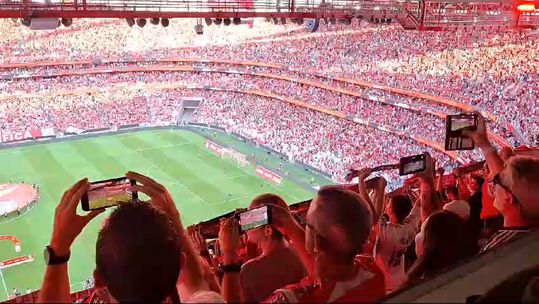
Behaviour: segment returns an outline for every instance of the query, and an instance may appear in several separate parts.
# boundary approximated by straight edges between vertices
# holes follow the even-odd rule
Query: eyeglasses
[[[498,173],[493,177],[492,182],[493,186],[494,186],[498,185],[511,194],[513,194],[511,190],[506,186],[501,183],[500,177],[500,173]]]
[[[489,187],[489,192],[494,198],[495,190],[495,186],[498,185],[503,189],[509,193],[510,193],[513,198],[514,202],[518,204],[518,200],[509,187],[501,183],[500,174],[501,173],[499,173],[495,175],[491,181],[492,185],[492,188]]]

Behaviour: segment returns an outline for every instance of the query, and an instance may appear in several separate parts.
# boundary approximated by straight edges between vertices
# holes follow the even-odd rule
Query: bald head
[[[368,204],[362,201],[357,193],[338,187],[324,187],[319,190],[317,197],[312,202],[308,212],[308,221],[322,238],[326,240],[334,249],[338,249],[340,255],[352,257],[361,252],[363,246],[369,236],[372,224],[372,216]]]

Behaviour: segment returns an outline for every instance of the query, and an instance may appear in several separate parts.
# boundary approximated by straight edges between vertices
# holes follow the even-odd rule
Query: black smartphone
[[[126,177],[120,177],[120,178],[91,182],[90,188],[87,193],[84,194],[81,199],[81,206],[84,211],[88,211],[106,208],[133,201],[138,199],[138,193],[129,189],[131,186],[136,184],[136,181],[127,179]]]
[[[266,225],[271,224],[271,209],[268,205],[245,211],[238,214],[241,231],[245,232],[252,229]]]
[[[408,175],[414,173],[423,172],[426,168],[426,155],[424,154],[420,154],[418,155],[410,156],[401,158],[399,162],[399,175],[403,176],[404,175]]]
[[[445,146],[445,150],[449,151],[454,150],[473,150],[475,147],[473,140],[470,138],[463,136],[462,131],[467,130],[475,131],[477,129],[478,119],[477,114],[459,114],[457,115],[447,115],[446,120],[446,129]]]

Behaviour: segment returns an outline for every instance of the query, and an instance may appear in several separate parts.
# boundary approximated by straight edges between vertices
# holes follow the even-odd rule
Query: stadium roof
[[[480,27],[485,26],[510,27],[536,27],[539,23],[539,9],[534,12],[521,13],[516,10],[517,2],[505,0],[395,0],[391,1],[355,0],[269,0],[265,1],[245,0],[146,0],[142,1],[122,0],[0,0],[0,18],[245,18],[258,17],[281,18],[316,18],[332,20],[341,19],[349,23],[355,18],[365,20],[381,19],[397,19],[406,29],[443,29],[455,26]],[[532,2],[537,0],[518,0]]]

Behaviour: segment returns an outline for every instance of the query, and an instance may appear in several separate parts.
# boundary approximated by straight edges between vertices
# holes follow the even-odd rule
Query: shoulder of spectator
[[[421,209],[419,205],[417,204],[415,204],[411,210],[409,214],[404,221],[404,225],[412,225],[417,226],[418,223],[420,219],[421,214],[420,211]]]
[[[297,295],[305,295],[310,293],[317,287],[313,284],[314,280],[311,277],[307,276],[297,283],[288,285],[275,291],[272,295],[271,295],[265,300],[261,302],[266,303],[296,303],[302,301]]]
[[[188,303],[225,303],[225,302],[222,296],[214,291],[201,290],[196,292],[186,301],[184,302]]]
[[[256,269],[257,266],[260,265],[261,261],[263,260],[263,256],[258,256],[258,257],[251,259],[243,264],[241,268],[241,273],[247,273],[254,270],[252,269]]]
[[[272,293],[268,298],[261,302],[264,303],[292,303],[290,299],[289,299],[287,295],[288,293],[287,291],[283,289],[279,289]]]
[[[242,265],[240,273],[240,285],[245,286],[250,280],[254,278],[259,277],[259,273],[260,269],[258,269],[258,265],[259,266],[261,262],[261,258],[260,256],[255,258],[248,261]]]

